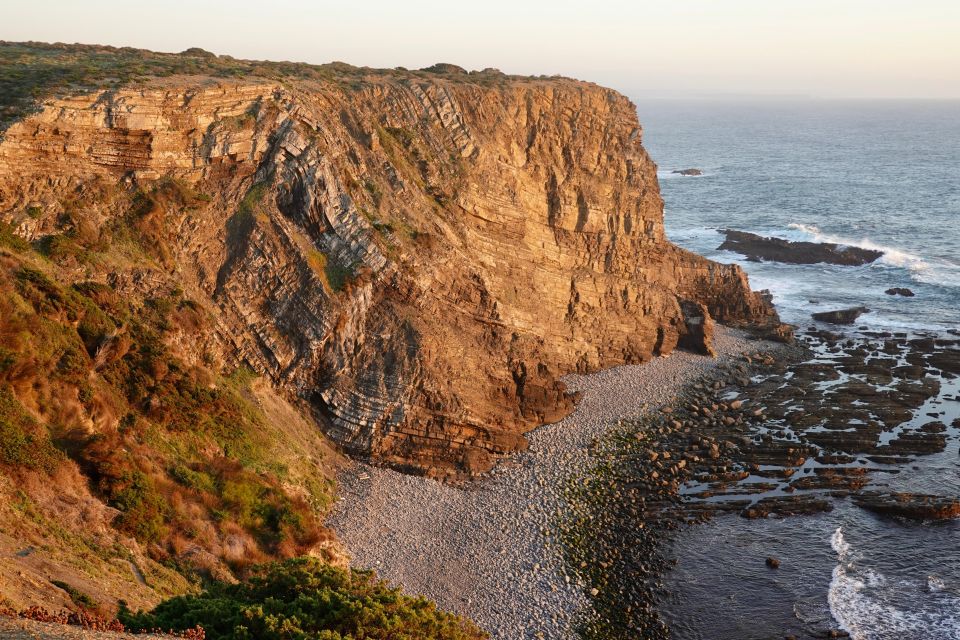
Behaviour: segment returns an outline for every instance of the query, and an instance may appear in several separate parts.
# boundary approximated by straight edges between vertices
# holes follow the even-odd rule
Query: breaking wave
[[[941,583],[934,589],[927,579],[914,584],[903,582],[891,586],[882,574],[868,569],[862,570],[857,567],[849,544],[843,536],[842,527],[837,527],[831,538],[831,545],[838,557],[829,588],[828,599],[831,613],[838,624],[855,640],[902,640],[908,638],[935,638],[945,640],[960,640],[960,598],[944,591]],[[909,594],[909,600],[904,602],[905,594]]]
[[[824,233],[815,225],[799,223],[788,223],[787,228],[798,233],[803,240],[826,243],[831,243],[843,246],[855,247],[884,252],[876,264],[905,269],[910,273],[912,279],[929,284],[954,284],[960,275],[958,267],[943,261],[932,262],[926,258],[904,250],[876,243],[867,238],[855,239]]]

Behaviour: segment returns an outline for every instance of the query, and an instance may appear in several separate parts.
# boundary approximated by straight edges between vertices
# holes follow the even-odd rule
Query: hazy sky
[[[418,68],[443,60],[469,68],[497,67],[508,73],[568,75],[612,86],[635,98],[725,95],[796,95],[816,97],[895,97],[960,98],[960,0],[592,0],[473,0],[469,2],[421,0],[191,0],[13,0],[4,3],[0,39],[97,43],[176,51],[195,46],[236,57],[314,62],[340,60],[359,65]]]

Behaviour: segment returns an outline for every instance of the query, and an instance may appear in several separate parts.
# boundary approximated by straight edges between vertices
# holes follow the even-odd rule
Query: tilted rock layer
[[[485,472],[497,455],[524,448],[523,432],[566,415],[575,402],[558,379],[567,373],[642,361],[684,346],[708,351],[712,322],[773,328],[780,326],[767,298],[752,291],[739,267],[710,262],[667,241],[655,165],[643,148],[635,107],[615,91],[566,79],[517,79],[495,74],[370,73],[348,83],[342,80],[290,82],[173,77],[130,88],[46,101],[40,111],[9,127],[0,146],[0,217],[33,242],[84,224],[98,230],[129,220],[146,250],[143,258],[76,266],[76,278],[100,280],[133,297],[166,285],[178,285],[212,315],[215,329],[204,343],[178,345],[185,354],[209,365],[248,365],[290,396],[308,400],[325,432],[347,451],[415,471],[440,475]],[[204,195],[189,206],[163,194],[171,183]]]

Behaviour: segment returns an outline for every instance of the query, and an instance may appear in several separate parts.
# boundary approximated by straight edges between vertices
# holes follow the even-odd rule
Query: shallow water
[[[653,102],[638,104],[646,146],[659,165],[668,236],[681,245],[718,260],[743,264],[755,288],[769,288],[784,320],[806,326],[811,312],[864,304],[872,310],[857,322],[872,329],[943,331],[960,328],[960,105],[943,103],[772,103],[764,105]],[[729,514],[683,531],[672,545],[678,564],[666,581],[670,593],[661,609],[678,639],[716,639],[809,637],[840,626],[863,640],[960,639],[960,522],[913,523],[877,516],[839,498],[832,512],[780,520],[748,520]],[[863,267],[751,263],[734,253],[716,250],[723,238],[716,229],[728,227],[797,240],[829,241],[885,250],[884,258]],[[874,484],[893,490],[960,496],[960,461],[957,430],[950,430],[946,452],[922,457],[892,473],[874,475]],[[923,422],[927,411],[943,411],[946,424],[960,415],[960,402],[942,400],[960,391],[954,379],[916,417]],[[886,296],[885,289],[905,286],[918,294],[913,298]],[[680,177],[670,171],[691,166],[705,170],[704,177]],[[768,569],[764,560],[771,555],[781,559],[780,569]]]

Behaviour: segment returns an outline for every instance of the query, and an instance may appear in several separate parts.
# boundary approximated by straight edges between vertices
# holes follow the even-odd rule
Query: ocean
[[[769,289],[783,320],[805,328],[812,312],[864,305],[871,310],[856,323],[871,330],[947,336],[960,328],[960,103],[935,102],[731,101],[640,101],[637,105],[646,147],[658,165],[668,238],[714,260],[742,264],[755,289]],[[960,639],[960,522],[918,523],[879,517],[839,498],[832,512],[782,519],[748,520],[730,514],[684,530],[671,545],[677,565],[666,578],[667,592],[660,610],[678,639],[812,638],[838,626],[860,640]],[[796,240],[838,243],[884,250],[882,259],[863,267],[758,263],[719,249],[724,227]],[[921,457],[875,481],[893,490],[960,496],[960,461],[957,429],[950,429],[945,452]],[[960,416],[960,402],[945,399],[960,396],[960,381],[944,380],[942,394],[927,407],[941,411],[946,424]],[[909,287],[916,295],[910,298],[884,294],[891,287]],[[672,172],[687,168],[701,168],[703,176],[685,177]],[[775,572],[761,560],[773,554],[783,562]]]

